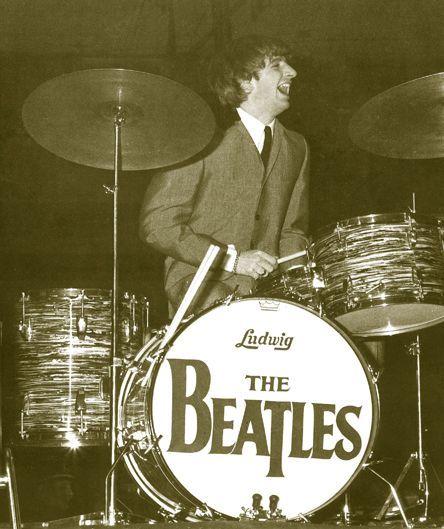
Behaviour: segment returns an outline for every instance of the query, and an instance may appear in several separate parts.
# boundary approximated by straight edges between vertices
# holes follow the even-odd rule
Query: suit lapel
[[[262,166],[262,160],[259,152],[253,140],[245,126],[243,124],[241,120],[238,120],[235,125],[243,138],[255,154],[255,156]]]

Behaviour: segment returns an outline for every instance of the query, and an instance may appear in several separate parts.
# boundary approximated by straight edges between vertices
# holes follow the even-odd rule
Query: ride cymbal
[[[23,105],[22,116],[25,127],[34,140],[53,154],[82,165],[105,169],[113,169],[115,144],[114,121],[117,108],[121,108],[124,119],[121,136],[122,170],[141,170],[162,167],[183,161],[202,150],[209,142],[214,134],[215,124],[213,114],[203,99],[190,89],[179,83],[161,76],[138,71],[121,69],[92,69],[69,73],[50,80],[41,85],[30,94]]]
[[[352,141],[362,148],[378,155],[394,158],[417,159],[439,158],[444,156],[444,72],[413,80],[394,87],[372,98],[360,108],[350,121],[349,130]]]

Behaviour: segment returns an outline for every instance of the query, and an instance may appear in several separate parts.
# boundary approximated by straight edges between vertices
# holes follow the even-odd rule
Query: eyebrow
[[[286,58],[283,56],[274,56],[269,58],[269,62],[271,63],[283,61],[286,61]]]

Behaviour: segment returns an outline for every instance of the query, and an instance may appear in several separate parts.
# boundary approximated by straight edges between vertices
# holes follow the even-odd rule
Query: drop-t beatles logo
[[[167,359],[171,370],[172,396],[170,452],[195,453],[203,450],[209,445],[208,454],[242,455],[245,443],[254,443],[257,456],[269,457],[269,468],[267,477],[284,477],[283,457],[305,459],[309,458],[329,460],[335,457],[341,460],[350,460],[359,455],[362,445],[361,435],[350,422],[350,416],[355,423],[360,417],[362,406],[317,402],[297,402],[286,400],[262,400],[255,398],[242,400],[227,396],[222,397],[209,394],[211,386],[211,373],[206,363],[197,359]],[[288,392],[291,388],[290,378],[252,374],[244,376],[250,392]],[[229,407],[239,411],[237,420],[228,420],[225,413]],[[284,455],[284,424],[286,433],[291,429],[291,441]],[[194,428],[191,433],[187,418],[189,413],[195,414]],[[191,374],[190,379],[195,381],[194,390],[190,395],[186,377]],[[227,430],[232,432],[232,444],[225,444],[224,434]],[[249,329],[240,344],[250,344],[248,337],[252,335]],[[284,339],[275,346],[290,346],[292,342],[285,343]],[[267,436],[266,427],[269,423],[269,429]]]

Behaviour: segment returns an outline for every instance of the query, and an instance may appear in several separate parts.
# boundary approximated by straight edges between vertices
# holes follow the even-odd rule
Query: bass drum
[[[379,416],[379,403],[376,385],[365,359],[347,335],[333,323],[319,316],[312,310],[290,301],[265,298],[245,298],[211,308],[183,325],[166,348],[160,349],[161,337],[155,337],[139,352],[132,367],[126,372],[119,396],[119,446],[128,448],[125,459],[129,471],[143,491],[158,504],[162,511],[191,520],[206,518],[237,518],[242,514],[250,516],[253,494],[256,511],[259,494],[265,503],[263,512],[271,518],[279,511],[288,519],[294,520],[318,510],[340,495],[351,483],[368,458],[376,434]]]

